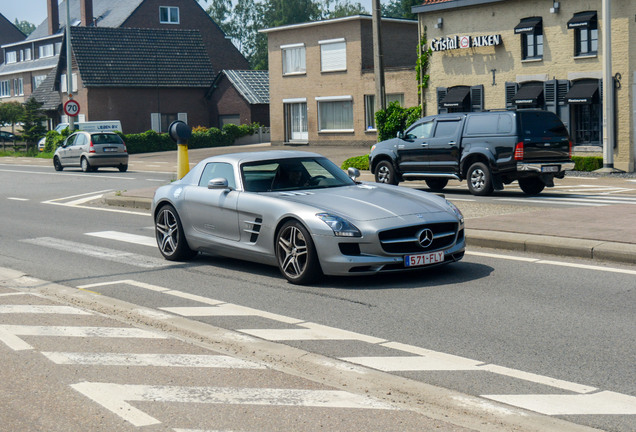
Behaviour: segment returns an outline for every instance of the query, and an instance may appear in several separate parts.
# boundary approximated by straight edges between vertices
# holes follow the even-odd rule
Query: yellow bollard
[[[189,168],[188,148],[187,144],[178,144],[177,163],[177,178],[180,179],[184,177],[189,171],[190,166]]]

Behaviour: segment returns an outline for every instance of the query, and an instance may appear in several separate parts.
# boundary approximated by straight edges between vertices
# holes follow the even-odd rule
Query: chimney
[[[55,34],[59,31],[60,26],[59,17],[59,13],[58,0],[47,0],[48,12],[48,32],[50,35]]]
[[[92,0],[80,0],[81,25],[86,27],[94,25],[93,4]]]

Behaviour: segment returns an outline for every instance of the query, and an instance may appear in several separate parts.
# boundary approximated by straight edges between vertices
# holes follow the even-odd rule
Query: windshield
[[[356,183],[350,178],[338,167],[332,162],[325,158],[291,158],[287,159],[261,161],[242,164],[241,169],[245,191],[254,192],[292,191],[353,185]]]

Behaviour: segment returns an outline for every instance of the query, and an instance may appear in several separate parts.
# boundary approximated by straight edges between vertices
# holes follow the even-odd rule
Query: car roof
[[[213,156],[201,161],[205,163],[216,161],[220,161],[240,164],[260,161],[284,159],[308,157],[313,158],[319,157],[320,158],[324,157],[323,155],[316,153],[303,151],[281,150],[271,150],[269,151],[246,152],[240,153],[233,153]]]

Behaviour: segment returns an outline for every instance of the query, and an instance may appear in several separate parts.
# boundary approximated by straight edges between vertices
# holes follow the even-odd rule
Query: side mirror
[[[356,168],[352,167],[349,167],[347,171],[348,176],[353,180],[355,181],[357,177],[361,176],[360,175],[360,171]]]
[[[403,139],[404,137],[404,133],[402,131],[398,131],[396,136],[398,137],[396,138]]]
[[[228,181],[226,178],[212,178],[208,183],[208,189],[215,190],[232,190],[229,186]]]

